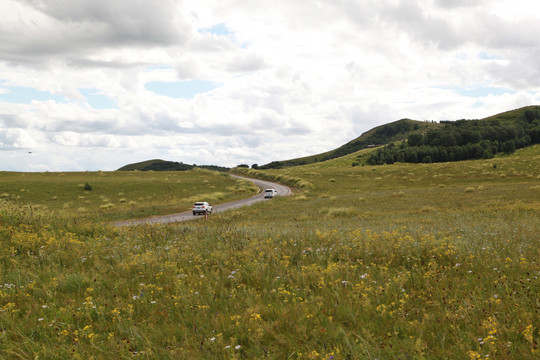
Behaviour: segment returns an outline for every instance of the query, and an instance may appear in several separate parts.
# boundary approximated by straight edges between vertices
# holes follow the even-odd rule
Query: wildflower
[[[241,347],[241,345],[236,345],[235,348],[237,350],[239,350]]]
[[[526,328],[522,333],[525,339],[530,343],[534,342],[533,341],[533,330],[534,332],[533,325],[531,324],[526,327]]]

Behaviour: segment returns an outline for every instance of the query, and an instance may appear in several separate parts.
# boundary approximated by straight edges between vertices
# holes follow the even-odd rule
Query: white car
[[[274,189],[266,189],[264,193],[264,198],[272,198],[277,195],[277,191]]]
[[[207,202],[196,202],[193,206],[193,215],[202,214],[211,214],[212,210],[212,206]]]

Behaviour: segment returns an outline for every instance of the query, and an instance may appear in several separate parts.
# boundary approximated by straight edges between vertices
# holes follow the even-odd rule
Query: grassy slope
[[[106,358],[115,357],[228,359],[233,358],[307,359],[404,358],[466,358],[529,359],[537,356],[538,323],[540,203],[540,145],[518,151],[514,155],[487,160],[454,163],[351,167],[349,160],[340,159],[265,173],[302,179],[313,186],[291,197],[278,198],[246,208],[214,215],[210,221],[119,229],[90,224],[78,224],[65,228],[47,212],[30,214],[4,203],[2,210],[0,261],[0,317],[1,338],[0,357],[23,358]]]
[[[325,161],[336,158],[341,157],[368,147],[370,145],[378,145],[401,141],[407,138],[410,134],[418,132],[426,132],[427,130],[444,126],[440,124],[406,119],[402,119],[394,122],[376,127],[364,133],[357,138],[336,149],[323,153],[300,158],[274,162],[279,165],[280,169],[293,166],[304,165]],[[388,129],[392,127],[396,127],[402,125],[417,126],[417,129],[396,132],[390,131],[388,134]]]
[[[300,158],[273,162],[275,168],[282,168],[317,163],[344,156],[357,152],[362,149],[366,149],[370,145],[376,145],[385,144],[402,141],[408,138],[412,133],[424,133],[429,130],[441,128],[446,125],[443,124],[406,119],[402,119],[394,122],[376,127],[364,133],[357,138],[336,149],[319,154]],[[540,110],[540,106],[528,106],[487,117],[482,120],[487,120],[498,119],[502,121],[513,121],[524,116],[525,111],[530,110]],[[415,129],[398,129],[401,127],[408,125],[418,127]],[[268,166],[268,164],[262,166]]]
[[[530,110],[540,110],[540,106],[536,105],[531,105],[533,106],[528,106],[508,111],[491,116],[484,119],[485,120],[490,120],[497,119],[503,121],[513,121],[518,118],[523,117],[525,111]]]

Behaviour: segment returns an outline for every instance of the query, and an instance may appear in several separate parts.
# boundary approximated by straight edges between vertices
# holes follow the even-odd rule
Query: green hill
[[[492,156],[501,151],[510,152],[514,149],[537,143],[536,139],[540,130],[537,119],[540,119],[540,106],[530,106],[497,114],[481,120],[470,120],[442,121],[441,123],[403,119],[377,127],[364,133],[357,138],[336,149],[323,153],[306,157],[274,162],[260,166],[259,169],[277,169],[320,162],[345,156],[369,148],[380,148],[368,157],[371,164],[391,163],[396,161],[421,162],[450,161]],[[403,150],[409,143],[408,139],[418,140],[418,145],[425,145],[431,142],[430,146],[438,147],[463,146],[464,148],[454,148],[454,155],[449,155],[445,157],[444,152],[434,154],[435,150],[430,149],[415,157],[409,150],[408,158]],[[395,144],[401,142],[401,146],[389,149],[381,145]],[[401,154],[397,154],[396,148],[402,149]],[[477,145],[472,149],[473,143],[482,147],[482,152]],[[483,140],[490,140],[489,144]],[[387,153],[392,152],[392,157]]]
[[[540,143],[540,106],[531,106],[495,115],[481,120],[470,120],[444,121],[441,128],[430,130],[422,134],[411,134],[407,137],[407,141],[397,144],[392,143],[369,154],[366,162],[371,165],[391,164],[395,162],[422,163],[457,161],[476,159],[489,159],[499,154],[510,154],[516,150]]]
[[[177,162],[168,161],[157,159],[153,159],[155,160],[151,160],[130,164],[126,165],[118,169],[117,171],[183,171],[192,169],[195,166],[181,163]]]
[[[362,134],[362,135],[338,148],[327,152],[311,156],[283,161],[275,161],[260,167],[260,169],[268,169],[273,168],[275,169],[308,164],[320,162],[340,157],[368,148],[376,147],[390,143],[405,140],[410,134],[417,133],[423,133],[431,129],[435,129],[444,126],[439,123],[419,121],[408,119],[402,119],[394,122],[376,127]]]
[[[224,172],[229,170],[229,168],[213,165],[190,165],[179,162],[168,161],[157,159],[153,159],[155,160],[150,160],[126,165],[118,169],[117,171],[183,171],[190,170],[196,167],[215,171],[220,171]]]

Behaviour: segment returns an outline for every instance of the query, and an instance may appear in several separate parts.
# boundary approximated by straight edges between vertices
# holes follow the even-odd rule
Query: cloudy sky
[[[336,148],[374,127],[406,117],[421,120],[454,120],[462,118],[480,118],[523,106],[540,103],[540,5],[534,0],[113,0],[0,0],[0,171],[49,171],[114,170],[126,164],[156,158],[187,163],[223,165],[258,164],[315,154]]]

